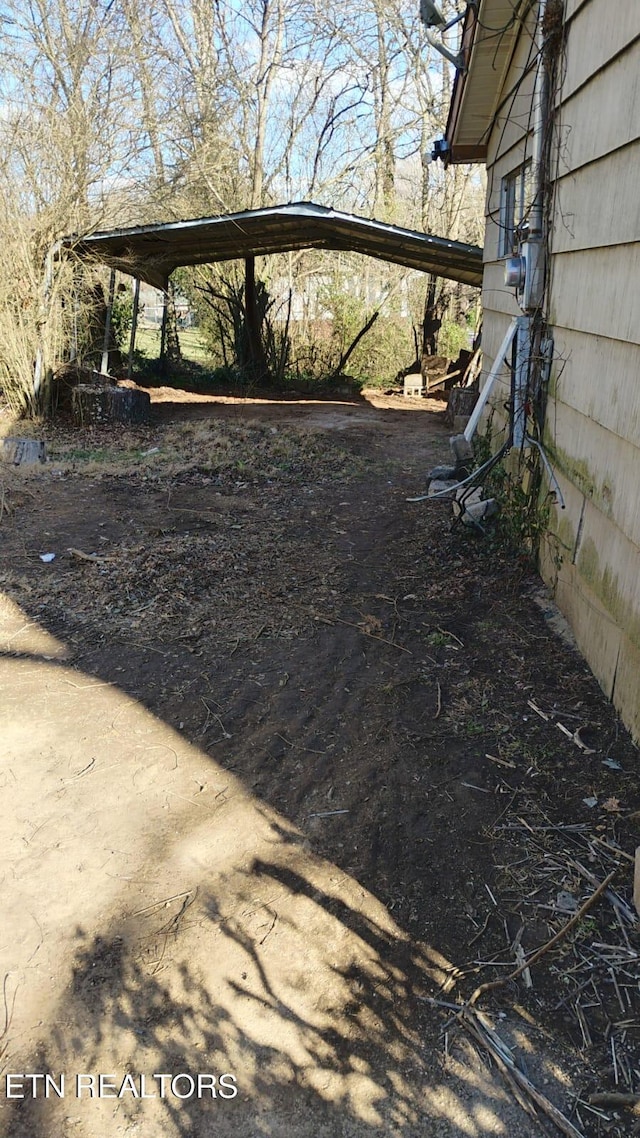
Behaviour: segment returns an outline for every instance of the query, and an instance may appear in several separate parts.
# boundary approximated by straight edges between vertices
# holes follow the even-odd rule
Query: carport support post
[[[140,285],[140,279],[136,277],[135,282],[132,313],[132,319],[127,367],[127,377],[131,380],[132,371],[133,357],[135,346],[139,305]]]
[[[266,377],[266,363],[262,343],[260,321],[257,302],[255,275],[255,256],[245,258],[245,315],[249,357],[253,374],[252,377],[259,381]]]
[[[159,363],[159,370],[161,375],[165,375],[166,371],[166,357],[167,335],[168,309],[169,298],[168,295],[168,281],[162,292],[163,299],[162,304],[162,316]]]
[[[112,269],[110,275],[109,287],[106,311],[103,348],[100,373],[104,375],[108,374],[109,354],[109,348],[111,332],[111,324],[113,304],[115,292],[116,270]]]
[[[53,286],[54,272],[54,263],[60,254],[61,245],[58,241],[48,251],[45,259],[44,276],[41,293],[38,322],[39,326],[38,337],[38,345],[36,354],[31,405],[34,410],[44,410],[45,401],[48,393],[47,388],[51,372],[51,361],[47,359],[48,351],[48,325],[51,314],[51,294]]]

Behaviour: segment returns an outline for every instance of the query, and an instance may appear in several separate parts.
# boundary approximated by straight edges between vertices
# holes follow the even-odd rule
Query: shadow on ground
[[[223,475],[199,454],[178,476],[144,467],[127,476],[72,470],[24,484],[8,528],[1,668],[6,814],[7,1008],[5,1070],[67,1073],[67,1097],[26,1098],[4,1103],[0,1124],[10,1138],[113,1138],[122,1134],[350,1138],[538,1134],[472,1048],[459,1040],[445,1056],[439,1016],[426,999],[446,995],[487,911],[495,874],[492,828],[554,745],[568,773],[572,768],[546,725],[522,719],[527,697],[590,700],[607,731],[614,721],[581,662],[553,639],[524,593],[527,570],[471,553],[450,534],[446,506],[429,515],[405,502],[420,487],[424,469],[445,457],[446,433],[426,416],[386,411],[369,431],[345,429],[342,446],[359,463],[343,465],[332,438],[306,456],[295,453],[283,475],[252,480],[239,470]],[[76,1073],[113,1074],[115,1083],[163,1074],[233,1073],[237,1097],[137,1098],[129,1084],[122,1097],[75,1098]],[[528,1058],[548,1078],[559,1077],[552,1040]],[[99,550],[93,561],[70,554],[45,567],[38,558],[43,548]],[[485,753],[505,755],[509,777],[488,766]],[[489,926],[503,952],[504,932]],[[560,1095],[570,1084],[560,1071]]]

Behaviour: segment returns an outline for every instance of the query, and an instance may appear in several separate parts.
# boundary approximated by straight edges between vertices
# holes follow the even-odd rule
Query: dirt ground
[[[441,403],[390,396],[329,400],[205,398],[155,390],[152,425],[134,430],[43,428],[51,460],[42,468],[0,474],[0,783],[3,795],[0,1050],[0,1131],[13,1138],[115,1138],[119,1135],[324,1138],[528,1136],[560,1133],[543,1108],[528,1115],[482,1044],[450,1016],[480,983],[505,977],[559,930],[562,939],[527,972],[482,997],[476,1005],[512,1050],[520,1070],[566,1117],[574,1135],[631,1135],[638,1116],[624,1106],[589,1104],[590,1093],[640,1090],[639,931],[630,900],[639,815],[638,754],[581,658],[555,631],[555,616],[528,564],[494,540],[452,526],[447,504],[409,501],[425,492],[425,472],[450,454]],[[566,933],[565,926],[611,872],[611,886]],[[62,1095],[43,1080],[6,1077],[49,1073]]]

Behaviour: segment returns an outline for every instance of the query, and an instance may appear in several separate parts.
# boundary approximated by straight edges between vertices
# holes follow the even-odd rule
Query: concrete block
[[[31,465],[46,462],[46,446],[44,441],[25,438],[4,438],[0,443],[0,457],[3,461],[15,465]]]
[[[473,459],[473,449],[471,443],[465,438],[464,434],[460,433],[450,438],[450,445],[452,453],[457,465],[464,465]]]
[[[429,480],[452,480],[456,478],[457,474],[457,467],[452,465],[439,465],[434,468],[428,473],[427,478]]]
[[[428,497],[439,497],[443,499],[449,499],[454,500],[456,495],[456,488],[458,484],[457,480],[444,480],[432,479],[428,488]]]
[[[421,373],[411,373],[404,378],[404,397],[422,397],[425,390],[425,381]]]

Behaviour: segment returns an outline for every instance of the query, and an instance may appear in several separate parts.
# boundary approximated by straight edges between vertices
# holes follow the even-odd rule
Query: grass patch
[[[279,428],[208,421],[154,426],[74,429],[48,425],[46,430],[48,461],[44,467],[28,468],[33,473],[74,473],[125,476],[143,475],[147,481],[161,481],[165,478],[188,475],[191,471],[222,483],[239,481],[254,485],[267,483],[302,484],[321,481],[331,482],[363,477],[368,468],[362,459],[314,432],[298,428]]]
[[[199,330],[195,328],[178,330],[178,338],[183,359],[188,362],[195,363],[207,368],[211,368],[211,358],[200,336]],[[139,353],[151,360],[158,360],[160,355],[161,335],[160,329],[139,327],[136,334],[136,348]]]

